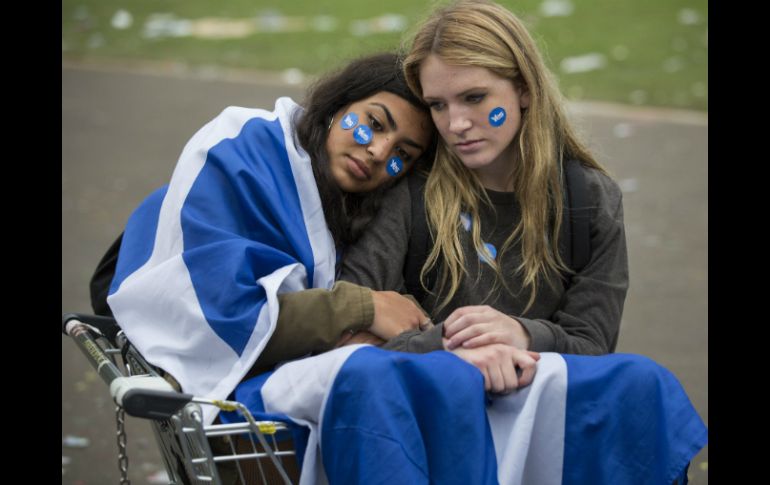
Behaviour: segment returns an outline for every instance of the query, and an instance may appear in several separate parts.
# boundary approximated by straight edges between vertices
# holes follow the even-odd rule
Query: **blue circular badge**
[[[466,231],[470,232],[472,224],[472,220],[470,215],[466,212],[461,212],[459,216],[461,224]]]
[[[353,132],[353,136],[355,140],[358,144],[365,145],[369,144],[372,140],[372,131],[370,127],[366,125],[359,125]]]
[[[387,172],[391,177],[395,177],[401,172],[403,168],[403,164],[402,160],[398,157],[393,157],[388,160],[386,168]]]
[[[345,115],[340,122],[341,127],[346,130],[354,128],[358,123],[358,117],[356,113],[350,112]]]
[[[506,114],[505,110],[501,107],[497,107],[490,112],[489,117],[489,121],[492,126],[497,127],[501,126],[505,122],[506,118]]]
[[[490,243],[484,243],[484,247],[487,253],[488,254],[483,254],[480,250],[479,255],[479,259],[483,262],[489,263],[496,258],[497,252],[495,246]]]

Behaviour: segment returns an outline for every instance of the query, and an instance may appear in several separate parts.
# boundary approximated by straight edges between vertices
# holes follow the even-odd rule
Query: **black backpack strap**
[[[422,173],[414,172],[407,177],[411,200],[411,232],[406,259],[403,271],[407,293],[413,295],[418,302],[422,302],[426,295],[426,291],[420,283],[420,272],[432,247],[433,242],[427,222],[425,208],[424,191],[427,175]],[[435,266],[426,276],[426,286],[431,287],[437,272],[437,267]]]
[[[122,232],[109,248],[98,264],[96,269],[90,281],[90,290],[91,304],[95,314],[99,315],[112,317],[113,315],[107,303],[107,298],[110,286],[115,274],[116,267],[119,251],[122,241],[123,234]]]
[[[568,160],[564,163],[565,181],[565,198],[564,217],[562,227],[564,232],[563,236],[569,247],[566,263],[573,271],[578,272],[585,267],[591,257],[590,234],[590,220],[588,187],[585,178],[584,169],[578,160]]]

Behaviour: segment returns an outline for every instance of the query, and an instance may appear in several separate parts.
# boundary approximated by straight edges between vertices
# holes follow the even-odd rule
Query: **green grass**
[[[62,58],[76,60],[172,60],[191,64],[271,70],[297,68],[310,75],[341,65],[346,59],[371,51],[397,48],[410,32],[381,33],[360,37],[352,35],[350,28],[354,21],[389,14],[403,14],[409,29],[426,16],[435,1],[391,0],[387,2],[310,0],[283,1],[247,0],[213,2],[198,0],[134,0],[130,2],[107,0],[62,1]],[[500,0],[526,22],[568,98],[693,109],[708,111],[708,13],[706,0],[571,0],[575,10],[568,16],[546,17],[539,12],[543,0]],[[144,35],[145,25],[152,14],[171,13],[178,19],[197,20],[209,17],[229,18],[244,21],[258,17],[266,11],[274,11],[288,17],[311,19],[323,15],[336,18],[336,29],[329,32],[308,29],[294,32],[253,34],[243,38],[214,40],[190,36],[149,38]],[[564,57],[601,53],[607,62],[604,68],[581,73],[565,73],[560,67]],[[116,29],[110,23],[119,9],[129,10],[133,21],[128,29]],[[679,17],[689,12],[695,23],[681,23]]]

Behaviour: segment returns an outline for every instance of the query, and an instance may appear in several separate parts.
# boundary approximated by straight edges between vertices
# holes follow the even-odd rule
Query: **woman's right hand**
[[[414,301],[394,291],[372,291],[374,306],[374,321],[368,330],[373,334],[384,340],[388,340],[406,331],[413,330],[419,328],[421,323],[426,322],[429,318]]]
[[[530,384],[534,378],[536,371],[536,363],[540,358],[540,353],[519,349],[509,345],[495,343],[474,348],[458,347],[450,351],[459,357],[478,368],[484,378],[485,390],[495,393],[506,394],[512,391]],[[447,340],[444,338],[444,345],[447,349]]]

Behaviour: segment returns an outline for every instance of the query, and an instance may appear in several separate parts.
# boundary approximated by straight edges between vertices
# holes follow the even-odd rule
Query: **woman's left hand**
[[[511,345],[524,350],[528,349],[530,341],[528,333],[519,321],[487,305],[481,306],[467,306],[456,309],[444,322],[445,337],[448,341],[447,348],[453,349],[461,346],[467,348],[474,348],[494,343]]]

